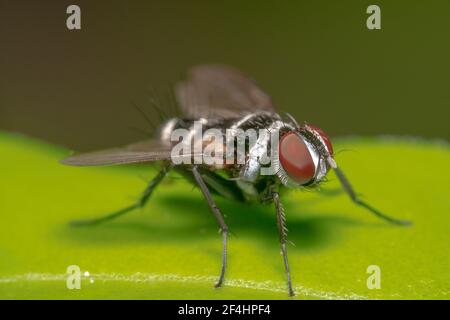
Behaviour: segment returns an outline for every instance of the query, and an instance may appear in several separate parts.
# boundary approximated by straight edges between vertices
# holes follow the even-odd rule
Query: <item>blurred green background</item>
[[[163,97],[175,81],[183,76],[186,69],[195,64],[215,62],[233,65],[252,76],[271,95],[281,111],[289,111],[301,121],[306,120],[321,127],[331,135],[354,135],[397,134],[449,139],[450,63],[450,1],[169,1],[19,1],[1,1],[0,18],[1,27],[0,74],[0,129],[23,132],[76,150],[85,150],[122,144],[143,138],[132,127],[146,128],[146,123],[132,105],[133,101],[145,108],[151,87]],[[66,27],[66,6],[77,3],[82,9],[82,31],[69,31]],[[366,9],[371,3],[381,6],[382,30],[367,30],[366,25]]]

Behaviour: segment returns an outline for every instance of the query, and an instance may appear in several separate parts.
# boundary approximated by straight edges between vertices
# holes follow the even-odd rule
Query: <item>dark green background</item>
[[[0,12],[1,33],[0,112],[0,129],[19,131],[79,150],[118,145],[143,138],[132,127],[146,128],[146,123],[132,106],[132,100],[150,110],[145,101],[152,87],[164,98],[170,85],[180,78],[189,66],[201,63],[217,62],[234,65],[254,77],[263,88],[272,95],[279,109],[290,112],[301,121],[306,120],[321,127],[331,135],[353,135],[398,134],[450,139],[448,125],[450,97],[450,1],[163,1],[2,1]],[[82,9],[82,31],[66,30],[66,6],[77,3]],[[371,31],[366,28],[366,7],[377,3],[382,9],[382,30]]]

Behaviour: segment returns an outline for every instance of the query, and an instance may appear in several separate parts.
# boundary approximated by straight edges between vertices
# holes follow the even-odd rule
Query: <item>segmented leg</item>
[[[342,171],[337,167],[333,167],[334,170],[343,188],[348,195],[354,203],[366,209],[375,215],[384,220],[394,224],[401,225],[410,225],[412,222],[405,220],[401,220],[393,218],[384,214],[377,209],[368,204],[359,198],[352,187],[350,183]]]
[[[210,207],[220,227],[222,234],[222,266],[220,275],[218,281],[214,287],[219,287],[223,284],[226,267],[227,257],[227,248],[228,228],[224,220],[223,216],[212,197],[210,192],[208,188],[200,174],[196,166],[194,166],[192,170],[195,179]]]
[[[276,211],[277,219],[277,225],[278,225],[280,241],[284,264],[287,277],[288,291],[290,296],[294,296],[294,292],[292,286],[290,271],[288,261],[286,245],[287,235],[286,220],[285,216],[284,209],[280,201],[279,195],[277,192],[273,192],[272,195],[274,202]]]
[[[149,199],[154,190],[167,174],[169,170],[169,168],[165,166],[160,171],[157,176],[152,179],[147,187],[144,191],[139,200],[135,203],[127,207],[121,209],[112,213],[96,218],[92,219],[72,221],[70,225],[79,226],[90,226],[99,224],[108,221],[112,220],[125,214],[135,209],[143,207]]]

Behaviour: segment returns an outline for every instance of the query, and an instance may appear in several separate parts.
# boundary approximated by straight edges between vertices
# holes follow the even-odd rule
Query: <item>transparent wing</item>
[[[171,160],[171,146],[163,143],[157,140],[147,140],[123,147],[85,153],[70,156],[62,160],[61,163],[74,166],[97,166],[134,163],[147,162],[165,160]]]
[[[204,118],[219,117],[230,118],[257,111],[268,111],[275,112],[271,98],[250,79],[242,74],[237,70],[230,67],[219,65],[202,65],[190,69],[188,80],[178,83],[175,89],[177,99],[184,114],[189,117],[194,118],[206,117]]]

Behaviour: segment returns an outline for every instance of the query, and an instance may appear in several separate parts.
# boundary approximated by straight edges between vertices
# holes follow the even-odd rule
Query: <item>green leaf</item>
[[[220,268],[221,240],[216,223],[199,191],[175,175],[171,175],[157,190],[145,209],[95,227],[75,228],[67,224],[72,220],[99,216],[132,203],[147,185],[142,178],[150,179],[156,170],[149,166],[82,168],[66,167],[58,163],[69,151],[17,135],[0,133],[1,166],[0,203],[0,298],[78,299],[84,298],[213,299],[231,298],[244,299],[288,299],[273,206],[248,205],[217,199],[233,234],[229,242],[229,260],[225,286],[219,289],[212,288]],[[358,298],[381,299],[433,298],[442,299],[450,297],[450,276],[449,169],[450,153],[447,144],[404,139],[373,138],[340,140],[335,143],[336,159],[358,192],[362,193],[367,201],[392,216],[414,221],[411,227],[393,226],[379,220],[363,209],[356,206],[341,192],[332,172],[320,192],[293,191],[282,196],[286,210],[289,239],[296,245],[287,247],[297,299],[345,299]],[[78,265],[83,272],[89,271],[89,277],[83,277],[80,290],[66,289],[66,270],[69,265]],[[368,265],[378,265],[381,271],[381,288],[369,290],[366,286]]]

